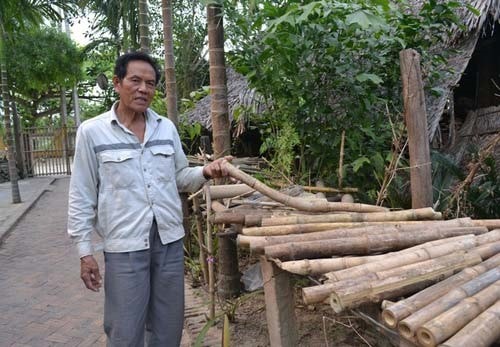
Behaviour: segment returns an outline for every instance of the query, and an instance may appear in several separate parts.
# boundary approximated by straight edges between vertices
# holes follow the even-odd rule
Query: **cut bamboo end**
[[[383,308],[383,310],[381,316],[383,323],[387,326],[393,329],[395,329],[397,326],[399,321],[398,320],[396,316],[386,307],[387,308]]]
[[[343,305],[341,298],[340,298],[335,292],[330,295],[330,305],[334,311],[335,313],[339,313],[343,312],[345,308]]]
[[[473,320],[448,340],[439,346],[442,347],[461,347],[466,346],[483,347],[487,347],[500,340],[500,300],[499,300]]]
[[[434,346],[444,341],[453,335],[462,328],[484,311],[500,299],[500,280],[483,289],[475,294],[462,300],[457,304],[446,311],[428,321],[417,330],[417,338],[420,343],[427,347]]]
[[[474,295],[478,292],[489,286],[493,283],[500,280],[500,268],[495,267],[488,271],[454,288],[453,288],[443,295],[409,316],[399,322],[398,329],[401,335],[406,338],[409,339],[413,338],[424,324],[428,324],[433,318],[442,314],[456,305],[462,300]],[[425,336],[422,340],[426,340]]]
[[[426,328],[422,328],[418,331],[417,336],[418,340],[420,344],[426,347],[432,347],[436,346],[438,342],[436,340],[434,336],[430,330]]]
[[[498,254],[475,266],[467,268],[451,277],[425,289],[407,298],[396,303],[390,307],[385,309],[381,316],[383,317],[389,315],[402,324],[404,329],[405,322],[403,320],[425,306],[436,300],[453,289],[471,280],[488,271],[500,266],[500,254]],[[413,333],[408,337],[413,337]]]

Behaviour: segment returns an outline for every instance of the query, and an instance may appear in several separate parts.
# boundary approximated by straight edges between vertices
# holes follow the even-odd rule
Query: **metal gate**
[[[21,143],[22,147],[24,172],[29,176],[70,175],[73,159],[75,145],[76,127],[36,127],[32,128],[23,128],[21,136],[22,140]]]

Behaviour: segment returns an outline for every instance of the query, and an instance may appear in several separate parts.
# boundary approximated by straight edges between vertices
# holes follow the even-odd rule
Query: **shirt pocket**
[[[131,187],[136,179],[138,169],[136,166],[137,158],[136,160],[137,155],[136,151],[126,150],[106,152],[101,153],[102,169],[101,181],[104,189],[126,189]]]
[[[159,182],[167,182],[171,181],[175,179],[175,161],[174,159],[175,151],[172,145],[162,145],[160,146],[154,146],[150,147],[151,152],[153,156],[153,160],[152,165],[154,178]]]

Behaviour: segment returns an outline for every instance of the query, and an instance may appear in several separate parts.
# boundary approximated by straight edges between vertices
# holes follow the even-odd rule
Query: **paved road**
[[[70,240],[66,234],[67,192],[68,178],[55,180],[52,186],[52,191],[46,192],[18,224],[0,247],[0,313],[0,340],[2,346],[105,346],[105,337],[102,331],[103,293],[92,293],[84,288],[79,277],[79,263]],[[102,258],[97,260],[102,264]]]
[[[24,192],[23,205],[14,205],[3,198],[8,196],[9,183],[0,184],[0,221],[8,221],[1,230],[9,230],[0,246],[0,346],[30,346],[34,347],[55,346],[105,346],[105,337],[102,327],[103,305],[103,292],[95,293],[85,289],[79,277],[79,262],[72,244],[66,233],[67,212],[68,177],[54,179],[30,179],[21,184]],[[186,316],[185,329],[181,346],[190,346],[205,325],[208,308],[202,294],[186,284]],[[203,340],[202,346],[220,346],[220,331],[213,326]],[[102,270],[103,266],[102,253],[96,257]],[[14,224],[10,223],[15,218]]]

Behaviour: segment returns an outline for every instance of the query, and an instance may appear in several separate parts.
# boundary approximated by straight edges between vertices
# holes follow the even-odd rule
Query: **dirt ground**
[[[320,346],[353,347],[365,346],[382,347],[387,347],[391,346],[387,338],[381,335],[375,328],[356,316],[347,314],[336,315],[328,305],[324,304],[306,306],[300,303],[300,299],[296,299],[295,311],[299,340],[299,346],[311,347]],[[241,347],[265,347],[270,345],[266,322],[263,290],[255,292],[244,294],[227,307],[234,311],[234,316],[230,325],[231,345]],[[297,290],[295,297],[301,297]]]

